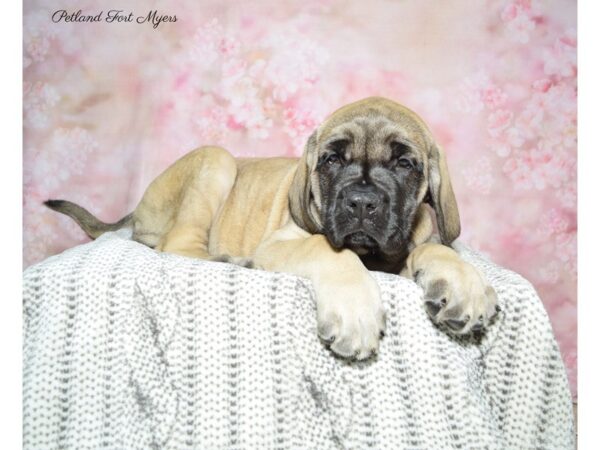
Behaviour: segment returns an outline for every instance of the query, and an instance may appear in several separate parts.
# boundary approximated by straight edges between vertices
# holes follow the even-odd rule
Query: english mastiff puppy
[[[460,334],[483,329],[496,314],[496,294],[476,268],[463,260],[450,246],[460,233],[459,214],[449,175],[444,153],[421,118],[404,106],[384,98],[368,98],[340,108],[327,118],[309,138],[301,158],[235,158],[223,148],[208,146],[192,151],[177,161],[150,184],[134,212],[114,224],[103,223],[79,206],[67,201],[49,200],[47,206],[74,218],[92,239],[105,232],[127,226],[133,227],[133,239],[157,250],[195,258],[227,261],[292,274],[310,279],[315,288],[319,336],[340,356],[364,359],[376,353],[385,329],[385,315],[378,286],[369,270],[385,271],[411,278],[424,290],[424,308],[435,323],[444,324],[450,332]],[[428,203],[435,213],[439,238],[434,235]]]

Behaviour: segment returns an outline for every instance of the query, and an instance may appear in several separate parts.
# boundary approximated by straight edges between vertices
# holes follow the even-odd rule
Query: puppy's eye
[[[396,160],[396,166],[405,169],[411,169],[414,167],[412,162],[409,158],[401,157]]]
[[[341,157],[339,155],[335,154],[332,154],[328,156],[325,161],[327,165],[333,165],[340,164],[342,161]]]
[[[397,168],[408,169],[414,168],[415,164],[413,160],[410,156],[410,147],[404,143],[393,141],[390,145],[392,152],[391,161],[393,166]]]

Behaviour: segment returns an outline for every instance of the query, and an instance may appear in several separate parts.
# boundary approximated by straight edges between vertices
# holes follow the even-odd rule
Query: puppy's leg
[[[134,213],[134,239],[160,250],[185,256],[205,259],[209,258],[208,247],[209,232],[214,219],[228,196],[236,178],[237,170],[235,160],[226,150],[216,147],[204,147],[189,153],[172,165],[150,185]]]
[[[444,245],[429,243],[418,246],[412,251],[407,260],[406,266],[401,275],[411,278],[422,287],[425,297],[425,307],[428,314],[435,323],[445,323],[452,333],[465,334],[471,331],[480,331],[489,324],[497,312],[497,297],[494,289],[490,286],[477,268],[462,260],[454,250]]]
[[[320,337],[331,343],[331,349],[340,356],[364,359],[378,351],[379,339],[385,328],[385,318],[378,285],[355,253],[349,250],[335,251],[323,235],[310,235],[291,222],[261,244],[254,255],[255,263],[268,270],[286,272],[310,279],[313,283],[316,295],[317,307],[318,330]]]

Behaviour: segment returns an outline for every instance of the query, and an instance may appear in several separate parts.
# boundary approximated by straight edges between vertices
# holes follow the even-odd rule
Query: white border
[[[3,289],[0,334],[2,362],[0,385],[0,401],[2,425],[2,447],[17,449],[22,447],[22,301],[21,289],[22,269],[22,1],[9,1],[3,4],[1,13],[2,21],[0,43],[0,53],[2,57],[0,111],[0,123],[2,127],[2,140],[0,173],[1,213],[1,269],[3,284],[8,284],[8,289]]]

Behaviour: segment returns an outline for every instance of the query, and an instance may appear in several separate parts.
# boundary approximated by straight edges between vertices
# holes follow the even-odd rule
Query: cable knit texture
[[[458,243],[456,248],[466,260],[480,267],[498,293],[502,312],[483,338],[452,338],[431,323],[423,308],[422,291],[411,280],[376,272],[388,316],[388,328],[376,360],[357,363],[335,358],[317,339],[314,295],[310,281],[286,274],[252,270],[224,263],[208,262],[157,252],[130,240],[128,230],[121,230],[47,259],[24,271],[24,446],[28,449],[68,449],[315,448],[464,449],[477,448],[575,448],[571,401],[565,370],[545,310],[531,284],[518,275],[495,265]]]

